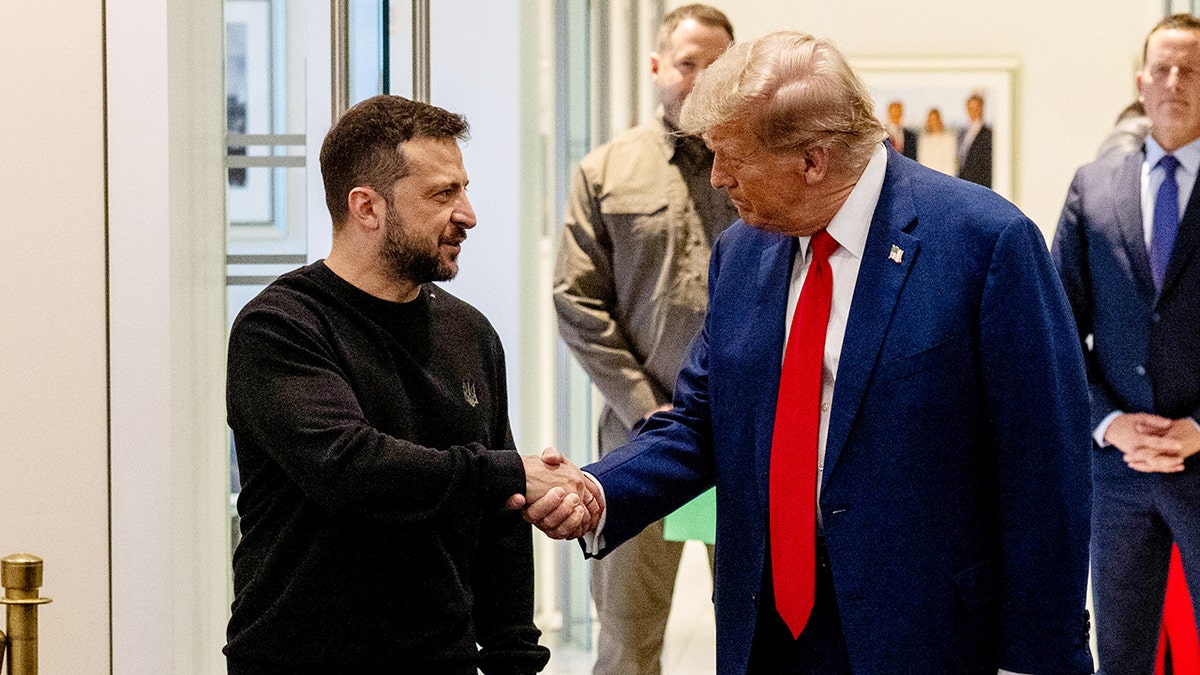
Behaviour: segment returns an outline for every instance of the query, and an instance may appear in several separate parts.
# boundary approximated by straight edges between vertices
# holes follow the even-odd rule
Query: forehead
[[[729,36],[722,27],[700,22],[693,18],[684,18],[674,29],[670,34],[664,51],[669,54],[689,54],[707,49],[716,50],[724,50],[730,42]]]
[[[1160,62],[1167,60],[1175,61],[1182,60],[1200,60],[1200,31],[1179,29],[1161,29],[1151,34],[1147,42],[1147,53],[1146,60],[1148,64]]]
[[[712,151],[735,156],[749,154],[755,150],[761,145],[752,133],[743,125],[732,123],[712,127],[703,135]]]
[[[400,146],[408,163],[408,173],[400,180],[411,179],[433,182],[440,182],[444,181],[466,183],[466,173],[460,148],[455,138],[413,138]]]

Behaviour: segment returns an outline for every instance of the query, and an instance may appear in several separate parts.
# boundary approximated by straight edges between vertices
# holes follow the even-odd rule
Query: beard
[[[389,207],[385,222],[385,232],[380,253],[381,262],[388,275],[398,281],[408,281],[418,285],[430,282],[452,280],[457,272],[456,257],[449,260],[443,260],[440,248],[441,239],[430,248],[425,242],[409,234],[395,209]],[[465,240],[465,231],[460,236]]]

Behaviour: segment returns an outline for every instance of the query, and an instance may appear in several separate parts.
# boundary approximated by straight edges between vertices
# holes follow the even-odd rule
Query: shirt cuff
[[[604,538],[602,532],[606,522],[609,507],[602,484],[591,474],[585,471],[583,473],[599,490],[605,505],[598,523],[594,530],[583,535],[582,540],[584,544],[584,552],[589,556],[595,556],[605,548]]]
[[[1099,448],[1105,448],[1111,446],[1104,439],[1107,429],[1115,419],[1125,412],[1117,410],[1112,412],[1108,415],[1098,424],[1093,433],[1093,438]]]

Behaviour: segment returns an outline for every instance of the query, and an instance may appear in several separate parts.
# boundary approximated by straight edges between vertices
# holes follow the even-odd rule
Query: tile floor
[[[688,542],[685,549],[676,585],[676,593],[668,623],[664,646],[663,675],[707,675],[715,673],[715,626],[711,600],[712,588],[706,553],[703,545],[697,542]],[[546,635],[543,642],[552,646],[552,658],[543,673],[547,675],[586,675],[590,673],[595,653],[578,649],[554,648],[553,635]]]

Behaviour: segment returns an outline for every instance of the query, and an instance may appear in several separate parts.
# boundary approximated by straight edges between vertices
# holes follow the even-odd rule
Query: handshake
[[[525,493],[512,495],[505,504],[512,510],[521,510],[525,519],[554,539],[573,539],[595,530],[604,510],[604,501],[599,485],[568,460],[556,448],[548,448],[539,456],[523,456],[527,487]]]

